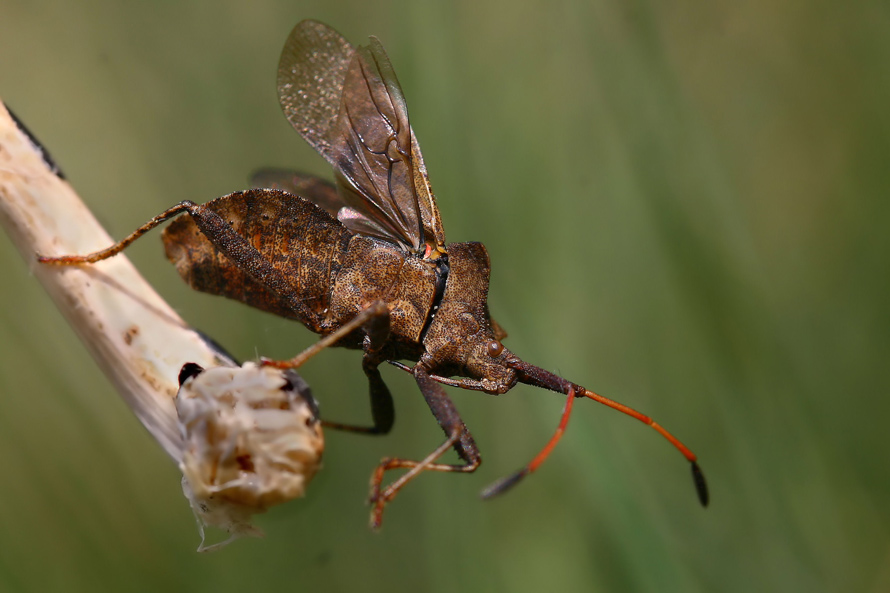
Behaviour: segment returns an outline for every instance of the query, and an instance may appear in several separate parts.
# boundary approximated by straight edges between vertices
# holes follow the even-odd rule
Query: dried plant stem
[[[102,369],[143,424],[184,472],[183,489],[198,519],[202,540],[199,552],[216,549],[241,536],[262,534],[249,522],[252,515],[265,511],[268,507],[301,496],[320,465],[324,443],[316,406],[307,385],[295,372],[249,364],[239,367],[192,329],[161,298],[122,254],[92,264],[55,266],[38,264],[37,254],[49,256],[91,253],[114,243],[36,143],[21,128],[0,101],[0,221],[34,273]],[[204,543],[204,524],[228,530],[230,538],[212,546]]]
[[[88,266],[44,266],[36,263],[35,253],[48,255],[90,252],[114,243],[71,187],[48,166],[41,151],[18,126],[0,101],[0,221],[23,257],[99,365],[145,426],[175,461],[182,461],[182,443],[173,400],[178,390],[177,375],[185,360],[207,367],[229,364],[170,308],[123,255]]]

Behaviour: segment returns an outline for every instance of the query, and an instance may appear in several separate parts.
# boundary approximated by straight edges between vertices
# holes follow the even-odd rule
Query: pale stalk
[[[251,473],[249,481],[235,475],[235,482],[211,483],[199,477],[202,463],[225,463],[218,450],[204,446],[206,423],[195,422],[195,408],[191,406],[191,424],[180,422],[175,403],[179,386],[177,378],[184,363],[191,362],[205,368],[234,367],[225,380],[217,380],[208,401],[243,393],[243,383],[267,390],[250,398],[281,397],[293,384],[282,371],[248,364],[242,370],[188,326],[135,269],[127,257],[121,254],[95,264],[78,266],[49,266],[36,263],[35,253],[48,256],[91,253],[114,243],[73,189],[50,168],[40,148],[21,130],[0,101],[0,221],[20,253],[107,377],[160,445],[193,480],[183,484],[200,521],[226,529],[234,536],[258,533],[249,523],[249,515],[300,494],[317,468],[323,444],[320,428],[305,420],[315,418],[308,399],[288,396],[296,422],[275,417],[269,430],[254,418],[250,405],[241,406],[241,415],[228,425],[232,442],[257,448],[245,453],[254,456],[257,467],[268,465],[281,468],[282,464],[262,464],[263,456],[285,457],[294,463],[284,470],[288,491],[274,494],[282,475],[273,475],[256,493],[236,492],[240,480],[255,487],[261,480]],[[280,433],[272,431],[289,430],[284,450]],[[293,472],[300,474],[299,487],[294,487]],[[278,448],[271,452],[270,442]]]

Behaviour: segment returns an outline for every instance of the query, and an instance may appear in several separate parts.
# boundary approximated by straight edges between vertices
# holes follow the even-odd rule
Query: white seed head
[[[265,511],[271,506],[303,496],[306,486],[319,468],[324,444],[321,427],[312,397],[304,383],[291,373],[247,363],[242,367],[214,367],[184,381],[175,400],[184,442],[182,461],[183,488],[200,523],[225,529],[235,537],[242,535],[260,535],[249,523],[250,516]]]

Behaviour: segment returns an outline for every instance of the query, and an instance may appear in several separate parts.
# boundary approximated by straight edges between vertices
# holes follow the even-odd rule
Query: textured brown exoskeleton
[[[567,395],[559,428],[542,452],[523,469],[484,490],[485,498],[501,493],[538,467],[564,432],[575,397],[586,396],[642,420],[665,436],[691,463],[699,500],[707,506],[708,492],[694,454],[650,418],[517,358],[500,341],[507,335],[489,316],[487,301],[490,268],[488,255],[482,243],[447,243],[420,149],[409,123],[405,101],[389,60],[379,41],[372,37],[368,46],[355,48],[334,30],[316,21],[303,21],[290,34],[278,65],[278,92],[289,123],[334,167],[336,184],[287,171],[269,170],[256,174],[255,185],[280,189],[254,189],[223,196],[201,206],[186,200],[154,218],[115,246],[91,255],[40,259],[45,263],[70,264],[94,262],[116,254],[146,231],[183,212],[190,215],[176,220],[162,233],[167,255],[193,289],[232,298],[301,323],[324,338],[292,361],[264,361],[282,367],[298,365],[327,345],[363,349],[362,367],[369,380],[373,427],[355,427],[327,422],[327,426],[376,434],[388,433],[394,422],[393,401],[377,367],[386,360],[412,374],[447,439],[422,461],[384,458],[372,476],[372,526],[379,527],[384,507],[407,482],[424,470],[473,472],[482,459],[470,433],[440,384],[502,395],[520,381]],[[385,471],[402,467],[409,471],[385,488],[381,488]],[[437,459],[453,446],[463,464],[442,464]],[[415,362],[409,368],[398,360]]]

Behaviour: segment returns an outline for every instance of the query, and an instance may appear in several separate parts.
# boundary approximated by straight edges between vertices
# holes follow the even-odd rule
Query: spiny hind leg
[[[200,207],[192,201],[183,201],[158,215],[142,225],[124,239],[108,248],[90,254],[82,255],[43,256],[38,254],[37,258],[38,262],[51,265],[73,265],[94,263],[115,256],[144,234],[156,227],[165,221],[175,217],[184,212],[192,213]]]
[[[415,366],[414,375],[424,397],[437,421],[447,436],[446,440],[425,458],[419,461],[397,458],[384,458],[371,476],[370,502],[373,506],[371,513],[370,524],[373,530],[380,527],[385,505],[390,502],[407,483],[424,471],[472,473],[481,465],[481,455],[472,437],[459,415],[456,408],[441,386],[419,365]],[[444,464],[435,462],[452,446],[464,464]],[[386,471],[402,468],[409,471],[385,487],[381,486]]]
[[[357,329],[364,328],[366,332],[365,346],[362,367],[368,379],[372,419],[373,426],[360,426],[322,420],[323,427],[375,435],[388,433],[393,426],[395,413],[392,397],[377,368],[384,360],[379,356],[389,337],[390,319],[388,308],[382,301],[376,301],[363,310],[351,320],[332,333],[326,336],[290,360],[284,361],[275,361],[263,359],[263,364],[280,368],[297,368],[325,348],[331,346]]]
[[[183,201],[152,219],[118,243],[104,250],[82,256],[38,257],[38,261],[49,264],[66,265],[94,263],[116,255],[141,236],[163,222],[184,212],[190,215],[204,236],[235,266],[275,294],[300,318],[309,318],[313,313],[297,295],[288,279],[252,245],[232,228],[210,205],[237,195],[231,194],[203,205],[198,205],[191,201]],[[266,190],[251,190],[249,194],[261,197]]]

